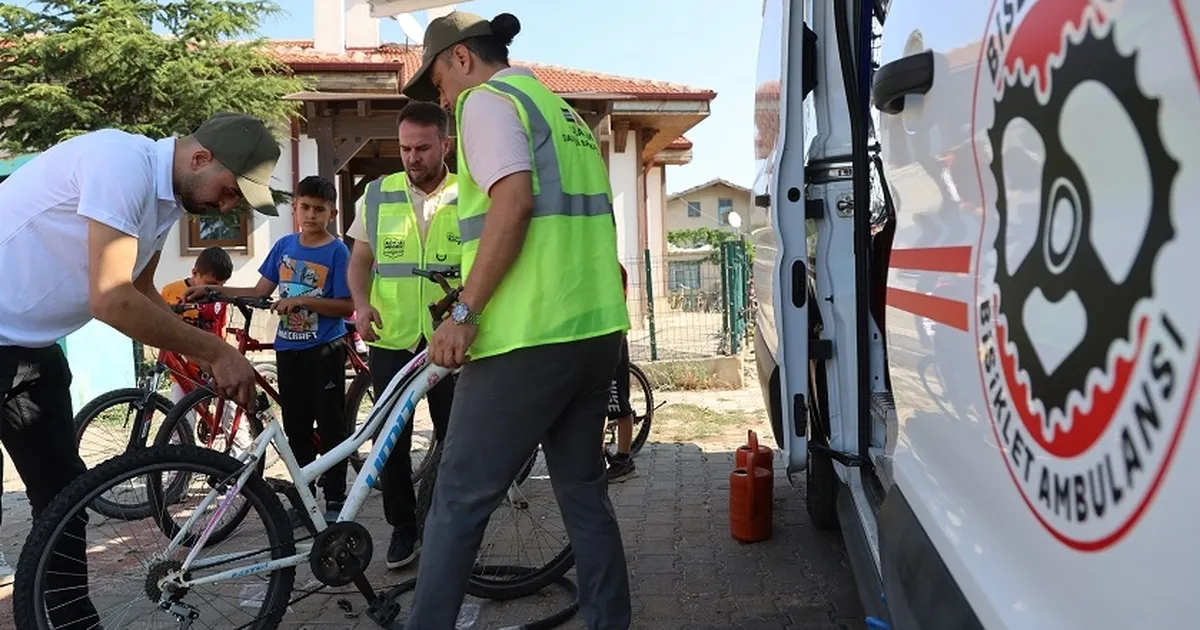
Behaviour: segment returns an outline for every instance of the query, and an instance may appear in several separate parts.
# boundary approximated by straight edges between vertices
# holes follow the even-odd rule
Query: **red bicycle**
[[[110,391],[90,401],[75,417],[77,444],[88,468],[128,451],[146,447],[153,431],[154,443],[197,444],[228,454],[236,447],[247,445],[263,429],[252,415],[244,427],[241,417],[248,416],[233,403],[219,398],[208,386],[212,378],[183,356],[172,351],[160,351],[152,368],[136,387]],[[91,506],[94,511],[109,518],[132,520],[150,517],[152,509],[146,494],[133,487],[120,496],[110,493],[96,498]],[[234,304],[243,315],[243,326],[225,329],[234,338],[241,353],[273,349],[273,344],[260,342],[250,334],[253,308],[270,308],[270,300],[254,298],[220,298],[209,296],[200,302],[222,301]],[[343,339],[347,346],[347,367],[355,372],[348,394],[359,400],[369,396],[370,378],[367,366],[349,335]],[[256,364],[258,386],[270,399],[279,403],[273,363]],[[161,393],[167,374],[183,389],[184,396],[175,404]],[[197,303],[184,303],[171,307],[178,313],[197,307]],[[168,498],[175,497],[177,488],[172,484],[167,487]],[[319,437],[314,430],[314,442],[319,446]]]
[[[163,424],[156,433],[155,444],[171,443],[181,431],[180,427],[194,427],[196,442],[205,447],[227,453],[237,445],[240,438],[245,436],[244,446],[263,430],[261,420],[253,414],[248,414],[234,403],[220,397],[205,384],[187,394],[173,406]],[[275,344],[258,341],[250,332],[254,310],[270,310],[272,303],[271,298],[229,297],[213,291],[187,306],[212,302],[224,302],[237,308],[243,316],[243,325],[239,328],[230,327],[227,332],[234,336],[240,353],[273,350]],[[277,411],[280,398],[274,364],[261,363],[256,365],[256,380],[260,393],[260,405],[265,406],[274,403]],[[347,334],[341,339],[346,347],[348,368],[354,372],[349,391],[371,386],[369,369],[357,351],[351,335]],[[313,441],[320,448],[320,439],[314,430]]]
[[[161,351],[149,372],[141,378],[137,387],[116,389],[98,396],[83,407],[74,419],[77,443],[81,457],[89,469],[127,451],[145,448],[152,430],[161,429],[162,422],[155,415],[166,418],[174,404],[160,392],[166,375],[170,375],[185,392],[201,387],[207,377],[191,362],[175,352]],[[120,495],[111,493],[96,498],[91,506],[94,511],[106,517],[127,520],[144,518],[150,515],[151,506],[142,493],[127,491]],[[192,443],[191,433],[180,426],[173,438],[179,443]]]

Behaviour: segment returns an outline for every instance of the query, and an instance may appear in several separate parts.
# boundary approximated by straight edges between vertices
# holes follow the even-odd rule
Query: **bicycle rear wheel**
[[[173,615],[161,608],[161,581],[177,570],[190,550],[187,546],[164,558],[168,541],[163,539],[153,518],[121,523],[87,516],[87,508],[98,497],[123,484],[153,486],[144,480],[174,473],[175,477],[209,481],[222,488],[242,467],[229,456],[193,446],[166,446],[134,451],[108,461],[74,480],[54,499],[34,524],[22,551],[15,583],[13,601],[16,627],[28,630],[62,627],[79,620],[79,627],[154,627],[158,624],[181,625]],[[295,576],[294,566],[270,573],[246,576],[191,587],[177,595],[176,605],[196,611],[197,627],[237,627],[270,630],[276,628],[285,612]],[[251,548],[247,551],[206,545],[196,558],[212,565],[195,564],[186,578],[197,579],[237,567],[295,555],[295,544],[285,510],[262,479],[252,475],[236,497],[250,507],[265,530],[265,540],[251,544],[249,535],[230,542]],[[96,620],[79,616],[78,605],[88,595],[101,618]],[[161,504],[162,495],[150,492],[158,514],[173,506]],[[207,484],[189,498],[203,497],[210,492]],[[202,516],[193,531],[202,531],[206,520]]]
[[[574,565],[574,558],[547,475],[537,475],[537,484],[515,483],[490,520],[468,584],[467,593],[473,596],[494,600],[507,600],[531,595],[551,585],[564,576]],[[535,566],[529,566],[521,559],[504,558],[499,561],[492,561],[488,535],[503,527],[504,519],[497,516],[509,516],[516,527],[520,528],[519,520],[530,523],[533,529],[549,535],[546,526],[548,521],[555,521],[562,534],[554,536],[547,549],[534,560]],[[423,537],[424,524],[431,506],[440,466],[443,445],[439,442],[430,455],[430,465],[418,489],[416,514],[419,535]],[[515,545],[519,553],[530,548],[526,540]],[[495,535],[495,539],[511,539],[511,536]],[[536,459],[540,451],[536,449],[530,460]]]
[[[86,466],[90,469],[133,448],[142,448],[154,433],[160,428],[173,405],[167,398],[157,393],[151,393],[147,402],[145,390],[138,388],[123,388],[103,393],[85,405],[75,417],[76,439],[80,454]],[[148,502],[115,495],[97,497],[91,506],[92,510],[105,517],[126,520],[144,518],[150,515],[151,507]],[[182,444],[190,444],[190,435],[186,430],[176,434],[175,439]],[[169,484],[168,496],[178,496],[179,484]]]

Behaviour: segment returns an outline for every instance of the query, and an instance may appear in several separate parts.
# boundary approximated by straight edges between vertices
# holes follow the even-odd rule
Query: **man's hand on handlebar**
[[[214,285],[198,285],[188,287],[183,296],[183,302],[197,302],[207,297],[212,294],[219,294],[220,290],[220,286]]]

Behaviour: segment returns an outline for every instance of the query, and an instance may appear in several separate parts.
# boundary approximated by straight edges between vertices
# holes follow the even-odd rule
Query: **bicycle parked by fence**
[[[157,619],[175,621],[183,629],[193,624],[266,630],[277,627],[289,605],[325,587],[321,586],[291,599],[296,567],[306,563],[322,586],[355,584],[370,604],[368,616],[388,628],[399,612],[394,597],[378,595],[362,574],[372,557],[373,542],[366,528],[354,520],[392,451],[393,439],[376,440],[363,470],[356,476],[337,522],[328,525],[308,485],[339,460],[345,459],[372,435],[396,436],[411,419],[416,402],[452,370],[431,364],[424,350],[397,374],[382,393],[367,423],[341,444],[302,468],[298,465],[280,423],[268,406],[258,405],[254,414],[264,427],[248,449],[234,456],[188,445],[159,445],[123,454],[78,477],[52,501],[33,527],[23,549],[14,587],[14,613],[19,630],[58,628],[74,620],[53,618],[61,603],[82,597],[89,588],[97,610],[114,616],[97,621],[110,630],[123,626],[123,620],[142,625]],[[72,549],[66,525],[85,516],[90,504],[98,496],[124,484],[145,486],[154,509],[148,526],[123,521],[103,539],[91,534],[86,559],[63,557],[60,549]],[[470,579],[469,594],[492,599],[508,599],[532,594],[561,579],[575,562],[569,545],[563,540],[548,561],[528,567],[477,564]],[[282,503],[258,472],[268,447],[276,448],[293,482],[284,494],[305,519],[310,535],[297,540]],[[164,491],[165,474],[202,482],[197,505],[187,501],[175,515]],[[548,483],[519,487],[513,482],[507,504],[522,511],[541,498],[553,506],[554,494]],[[440,283],[447,296],[429,309],[437,324],[458,295],[439,273],[414,271]],[[256,522],[264,525],[266,544],[254,545],[247,529]],[[160,551],[140,560],[135,554],[151,549],[164,532],[171,541]],[[69,559],[91,570],[60,572],[54,569]],[[203,592],[239,581],[225,594],[206,598]],[[433,480],[422,481],[421,497],[431,496]],[[238,553],[233,546],[244,542],[255,549]],[[208,602],[216,609],[202,614],[197,605]],[[217,550],[215,538],[224,529],[225,541]],[[247,622],[238,622],[251,608],[257,613]],[[132,592],[117,602],[118,588]],[[227,515],[235,522],[218,525]],[[544,531],[547,519],[537,519]]]

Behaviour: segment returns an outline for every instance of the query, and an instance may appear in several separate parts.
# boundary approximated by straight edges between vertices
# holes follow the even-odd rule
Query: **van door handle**
[[[889,114],[898,114],[904,110],[904,96],[912,94],[926,94],[932,86],[934,78],[934,60],[932,51],[927,51],[904,57],[884,65],[876,71],[873,86],[873,105],[882,112]]]

